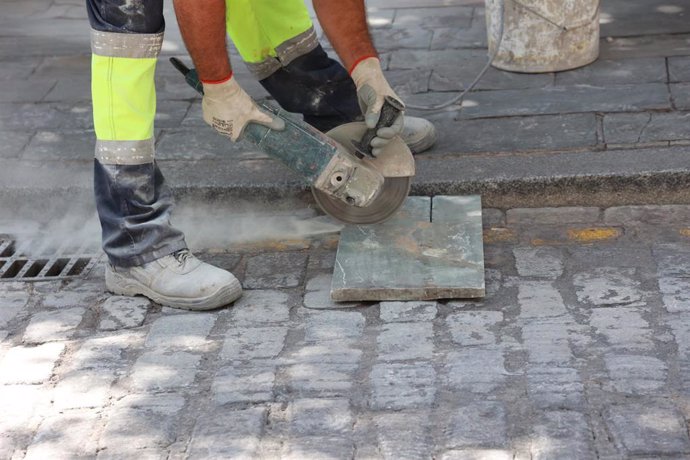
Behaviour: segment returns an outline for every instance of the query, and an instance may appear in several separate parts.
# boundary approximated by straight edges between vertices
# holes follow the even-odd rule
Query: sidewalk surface
[[[246,292],[233,307],[203,314],[165,309],[144,299],[112,296],[104,292],[102,258],[84,279],[27,283],[0,279],[0,459],[107,458],[143,459],[222,458],[367,459],[371,458],[508,459],[681,459],[690,457],[690,223],[688,153],[690,146],[690,4],[680,0],[603,0],[601,59],[587,68],[557,74],[519,75],[491,70],[468,99],[472,104],[431,116],[440,131],[438,145],[419,157],[414,194],[483,194],[487,295],[483,301],[401,302],[334,304],[328,298],[339,228],[317,216],[299,179],[275,161],[224,140],[201,122],[199,99],[166,61],[170,55],[185,57],[170,5],[165,6],[168,29],[158,72],[157,156],[181,203],[175,218],[202,259],[235,272]],[[21,239],[40,226],[30,217],[64,215],[39,227],[49,240],[97,244],[99,236],[90,197],[94,139],[89,98],[89,29],[82,0],[3,0],[0,7],[0,232]],[[413,104],[435,103],[452,97],[475,75],[486,59],[483,3],[472,0],[370,0],[371,27],[395,87]],[[255,98],[267,97],[233,53],[238,78]],[[12,250],[0,243],[0,259]]]
[[[586,68],[555,74],[526,75],[490,70],[463,107],[428,116],[438,127],[439,140],[435,148],[419,157],[413,193],[421,195],[479,193],[489,205],[502,207],[574,204],[690,203],[686,150],[690,141],[690,23],[687,3],[682,0],[602,0],[601,58]],[[82,0],[5,0],[0,7],[0,127],[4,141],[0,146],[0,182],[8,193],[26,194],[27,189],[91,189],[93,139],[89,85],[89,28]],[[448,100],[473,79],[487,59],[483,2],[479,0],[369,0],[371,29],[393,85],[410,104],[432,104]],[[243,146],[233,146],[202,123],[199,99],[167,61],[170,56],[186,57],[170,3],[166,6],[167,36],[157,73],[158,83],[157,157],[172,187],[180,193],[208,190],[226,195],[270,194],[293,195],[306,189],[300,180],[281,164]],[[236,53],[232,55],[238,79],[257,100],[267,96],[259,84],[252,80]]]

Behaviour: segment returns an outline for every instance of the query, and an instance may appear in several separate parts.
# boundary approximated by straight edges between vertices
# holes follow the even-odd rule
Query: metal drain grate
[[[101,256],[101,250],[96,244],[89,242],[76,243],[70,242],[62,244],[56,248],[46,242],[45,238],[40,237],[24,238],[20,240],[10,235],[0,234],[0,281],[43,281],[78,278],[86,276]]]

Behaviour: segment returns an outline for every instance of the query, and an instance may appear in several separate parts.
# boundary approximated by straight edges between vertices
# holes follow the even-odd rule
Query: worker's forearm
[[[332,45],[349,72],[360,58],[378,55],[372,43],[367,24],[364,0],[312,0],[319,21]]]
[[[174,6],[181,33],[188,51],[191,56],[200,78],[204,81],[218,81],[226,78],[232,73],[226,46],[225,11],[225,0],[174,0]]]

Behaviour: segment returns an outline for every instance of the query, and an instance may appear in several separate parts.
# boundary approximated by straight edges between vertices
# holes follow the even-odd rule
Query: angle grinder
[[[370,142],[380,128],[390,126],[403,108],[402,104],[393,98],[386,98],[377,126],[371,130],[362,122],[354,122],[341,125],[324,134],[291,114],[269,104],[260,104],[262,109],[284,120],[286,129],[277,131],[256,123],[249,123],[239,138],[254,145],[263,152],[279,160],[302,177],[310,184],[315,200],[324,212],[345,223],[358,225],[380,223],[394,215],[404,202],[410,190],[411,179],[415,173],[415,163],[411,152],[399,136],[394,137],[375,157],[371,152]],[[184,76],[188,84],[202,94],[203,88],[194,69],[189,68],[177,58],[170,58],[171,62]]]

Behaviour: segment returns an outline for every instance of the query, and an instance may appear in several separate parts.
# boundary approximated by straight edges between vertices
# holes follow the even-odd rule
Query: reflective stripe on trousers
[[[141,265],[185,248],[184,235],[170,224],[170,213],[173,206],[173,198],[155,161],[153,128],[156,106],[154,72],[163,37],[162,0],[135,2],[123,0],[87,0],[87,8],[92,29],[91,39],[92,55],[92,98],[96,140],[94,171],[94,188],[97,208],[102,229],[103,248],[112,264],[122,266]]]

